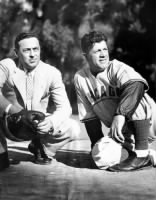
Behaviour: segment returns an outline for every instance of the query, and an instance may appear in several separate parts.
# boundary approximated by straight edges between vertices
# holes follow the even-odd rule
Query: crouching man
[[[15,40],[15,50],[16,58],[15,60],[7,58],[0,61],[0,135],[0,170],[6,169],[9,165],[6,137],[15,141],[32,140],[28,147],[29,151],[34,155],[35,163],[42,164],[50,164],[55,153],[59,149],[68,142],[76,138],[77,131],[75,127],[75,122],[70,117],[72,111],[65,89],[60,71],[54,67],[41,61],[40,57],[41,49],[39,39],[34,33],[20,33]]]
[[[152,160],[154,157],[156,162],[156,155],[155,151],[149,151],[149,138],[151,143],[156,137],[156,105],[152,98],[147,94],[148,84],[144,78],[131,67],[124,63],[115,59],[111,60],[109,58],[109,51],[107,45],[107,40],[103,32],[93,31],[82,36],[81,43],[82,51],[89,65],[83,68],[75,74],[74,81],[77,94],[78,107],[80,120],[84,123],[88,134],[91,140],[92,155],[95,162],[99,168],[108,169],[112,171],[130,171],[142,169],[146,167],[150,167],[153,165]],[[129,153],[128,158],[120,162],[121,156],[121,151],[123,147],[127,149]],[[109,136],[105,137],[102,131],[102,127],[101,122],[110,129]]]

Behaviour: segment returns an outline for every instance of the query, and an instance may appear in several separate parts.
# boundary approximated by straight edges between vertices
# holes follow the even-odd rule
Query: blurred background
[[[41,39],[42,53],[42,60],[58,68],[62,73],[63,78],[70,101],[73,108],[73,114],[77,114],[76,96],[73,83],[73,79],[75,72],[81,68],[86,64],[80,48],[80,40],[83,35],[89,31],[94,29],[104,31],[108,38],[108,42],[111,58],[115,58],[125,62],[133,67],[148,81],[150,88],[148,93],[156,100],[156,18],[155,14],[156,8],[156,0],[150,0],[84,0],[0,0],[0,59],[13,56],[13,48],[15,36],[22,31],[33,31],[38,33]]]

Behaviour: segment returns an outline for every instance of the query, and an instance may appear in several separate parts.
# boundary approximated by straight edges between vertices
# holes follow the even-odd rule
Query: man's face
[[[31,71],[32,70],[37,66],[40,60],[40,45],[38,39],[34,37],[30,38],[26,38],[18,42],[19,46],[18,50],[16,50],[19,60],[20,64],[26,69]]]
[[[109,61],[109,54],[107,45],[105,41],[100,41],[102,42],[98,42],[93,45],[92,50],[91,48],[89,52],[88,52],[86,56],[88,63],[89,63],[91,72],[96,73],[102,72],[105,68],[107,68]]]

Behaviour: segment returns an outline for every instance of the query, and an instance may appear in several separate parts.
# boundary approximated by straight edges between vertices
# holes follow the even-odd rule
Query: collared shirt
[[[99,118],[105,123],[109,124],[108,127],[112,122],[112,118],[116,112],[119,105],[121,92],[125,86],[129,83],[136,82],[136,81],[144,83],[146,92],[148,88],[148,84],[146,80],[131,67],[117,60],[113,60],[110,64],[108,68],[106,68],[104,72],[99,73],[96,77],[92,75],[89,68],[84,68],[77,72],[74,78],[74,82],[77,94],[79,117],[82,122],[88,121],[94,119]],[[151,117],[151,110],[147,100],[147,94],[145,93],[144,97],[133,114],[132,117],[133,120],[144,119]]]

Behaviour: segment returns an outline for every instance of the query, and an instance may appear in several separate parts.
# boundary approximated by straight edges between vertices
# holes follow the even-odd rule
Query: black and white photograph
[[[156,194],[156,67],[156,0],[35,0],[0,0],[0,200],[156,200]]]

